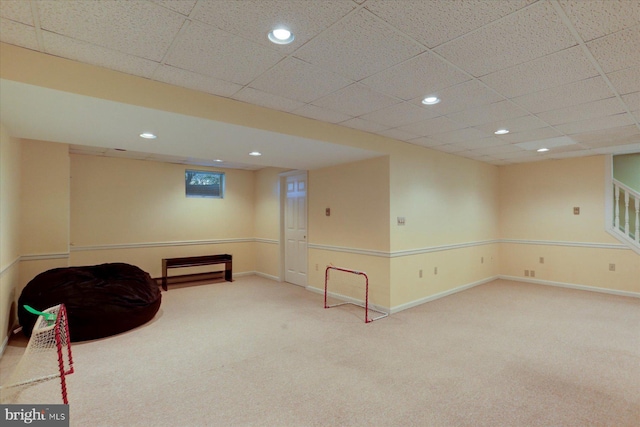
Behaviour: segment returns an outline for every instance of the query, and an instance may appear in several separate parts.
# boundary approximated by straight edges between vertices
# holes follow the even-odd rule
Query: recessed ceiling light
[[[139,136],[145,139],[155,139],[158,137],[154,134],[149,132],[143,132],[145,133],[141,133]]]
[[[284,28],[277,28],[268,33],[268,37],[270,41],[276,44],[289,44],[294,40],[295,36],[288,30]]]
[[[498,135],[502,135],[510,133],[508,129],[500,129],[494,132],[494,134]]]
[[[434,96],[429,96],[431,97],[427,97],[422,100],[422,103],[426,105],[432,105],[436,104],[440,102],[440,100],[439,98]]]
[[[254,156],[259,156],[263,155],[259,152],[257,151],[253,151],[249,153],[249,155]]]
[[[214,159],[214,162],[223,162],[223,160],[219,159]]]
[[[549,148],[541,148],[536,151],[538,152],[544,152],[549,151]]]

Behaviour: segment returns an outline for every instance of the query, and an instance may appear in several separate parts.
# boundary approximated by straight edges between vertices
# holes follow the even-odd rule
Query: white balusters
[[[630,218],[629,209],[629,192],[625,190],[625,199],[624,197],[625,203],[625,235],[629,236],[629,216]]]

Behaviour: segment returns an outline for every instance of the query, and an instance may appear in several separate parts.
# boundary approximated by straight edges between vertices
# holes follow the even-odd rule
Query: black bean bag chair
[[[25,309],[23,305],[28,305],[37,310],[41,311],[61,303],[67,308],[70,337],[72,342],[82,341],[106,337],[132,329],[145,323],[152,319],[160,308],[161,300],[161,293],[157,284],[148,273],[135,266],[123,263],[109,263],[100,265],[51,269],[38,275],[27,284],[19,297],[18,316],[25,335],[30,336],[37,317]]]

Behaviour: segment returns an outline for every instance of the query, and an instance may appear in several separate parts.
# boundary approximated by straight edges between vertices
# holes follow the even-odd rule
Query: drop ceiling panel
[[[315,106],[311,104],[306,104],[292,111],[292,113],[298,115],[322,121],[332,123],[336,123],[343,122],[350,119],[351,116],[332,110],[320,107]]]
[[[290,57],[282,61],[258,77],[252,82],[250,86],[261,91],[278,95],[307,103],[311,102],[325,95],[347,86],[353,81],[334,73],[317,67],[298,59]]]
[[[528,115],[527,111],[520,108],[509,101],[500,101],[490,104],[476,107],[455,113],[449,114],[446,116],[457,122],[464,123],[469,126],[477,126],[485,123],[489,123]]]
[[[635,92],[633,93],[628,94],[622,96],[622,99],[629,108],[632,111],[636,111],[640,109],[640,92]]]
[[[640,142],[640,130],[635,124],[615,129],[609,129],[587,132],[576,134],[571,136],[572,139],[591,148],[595,148],[618,145],[634,144]]]
[[[593,55],[601,66],[605,73],[607,73],[640,65],[640,33],[640,25],[600,38],[588,43],[587,45]]]
[[[622,95],[634,92],[640,91],[640,66],[636,67],[633,67],[606,74],[610,81],[614,86],[618,93]]]
[[[556,137],[563,135],[558,131],[550,127],[546,127],[537,129],[529,130],[522,132],[516,132],[498,136],[498,138],[505,142],[512,143],[519,143],[529,141],[538,140]]]
[[[167,65],[161,65],[153,74],[153,79],[159,81],[170,84],[209,93],[228,97],[234,94],[240,90],[242,86],[234,83],[210,77]]]
[[[476,128],[492,135],[497,129],[507,129],[512,133],[521,132],[548,127],[548,123],[547,123],[535,116],[531,115],[518,117],[480,125],[474,127]]]
[[[560,4],[570,20],[584,41],[589,41],[621,30],[636,25],[640,23],[640,3],[636,0],[591,0],[587,1],[581,0],[560,0]]]
[[[201,1],[191,17],[233,34],[285,53],[290,53],[301,46],[349,13],[357,7],[351,0],[300,1],[282,0],[217,0],[213,1]],[[295,36],[294,44],[275,46],[268,40],[267,35],[276,26],[280,25],[289,29]]]
[[[193,21],[177,40],[166,60],[167,64],[201,74],[210,76],[240,84],[246,84],[280,61],[284,56],[278,52],[244,39],[236,37],[226,32],[198,22]],[[235,66],[229,67],[229,63]]]
[[[171,44],[185,20],[184,16],[149,2],[129,2],[126,8],[120,7],[119,2],[88,1],[41,1],[36,3],[38,8],[41,29],[55,33],[155,61],[160,61]]]
[[[400,8],[397,0],[371,0],[365,6],[366,8],[389,23],[427,46],[432,48],[478,28],[519,9],[536,0],[522,0],[491,2],[474,0],[461,2],[445,1],[417,1],[405,2]],[[430,17],[426,22],[425,17]]]
[[[474,144],[479,140],[490,137],[491,135],[487,133],[477,129],[471,128],[463,128],[465,129],[460,129],[449,132],[441,133],[432,136],[432,138],[442,142],[450,144],[453,143],[463,143],[467,141]]]
[[[434,92],[433,94],[442,100],[438,104],[427,106],[422,108],[428,108],[441,115],[445,115],[482,105],[488,105],[498,101],[504,100],[504,97],[489,88],[478,80],[469,80],[469,81]],[[420,106],[423,97],[421,96],[411,101]]]
[[[314,105],[334,110],[347,115],[358,116],[398,103],[399,101],[393,98],[386,96],[360,84],[352,84],[329,95],[314,102]]]
[[[385,94],[406,100],[410,100],[418,96],[425,97],[432,94],[436,91],[471,79],[470,76],[442,60],[434,54],[427,52],[374,75],[363,80],[362,83]]]
[[[288,98],[263,92],[249,87],[246,87],[235,94],[231,97],[237,100],[277,110],[289,112],[305,105],[303,102],[298,101]]]
[[[150,60],[103,47],[94,45],[80,40],[70,38],[46,31],[42,31],[42,38],[45,52],[57,56],[63,57],[90,64],[108,68],[125,73],[141,76],[149,79],[160,64]]]
[[[509,67],[532,60],[575,45],[576,41],[548,1],[540,1],[523,10],[516,12],[475,31],[436,48],[435,51],[473,75],[479,77]]]
[[[397,128],[389,129],[378,132],[378,134],[402,141],[408,141],[416,138],[418,135],[401,130]]]
[[[595,118],[568,123],[556,126],[556,129],[567,135],[603,129],[609,129],[634,124],[635,121],[633,117],[625,112],[625,113]]]
[[[171,10],[175,11],[183,15],[188,16],[196,4],[198,0],[151,0],[152,2]]]
[[[338,23],[329,31],[322,33],[295,52],[295,56],[308,62],[340,74],[354,80],[360,80],[410,58],[423,52],[425,49],[401,33],[386,25],[364,8],[346,17]]]
[[[615,95],[613,91],[607,85],[602,77],[594,77],[580,81],[518,97],[512,100],[533,113],[540,113],[546,111],[550,111],[598,100],[609,98]]]
[[[431,136],[440,133],[448,132],[466,127],[465,125],[454,121],[446,117],[443,116],[429,119],[419,122],[413,124],[400,127],[401,130],[421,136]]]
[[[0,15],[10,20],[32,26],[34,25],[30,2],[24,1],[2,1],[0,4]]]
[[[0,18],[0,40],[6,43],[12,44],[34,50],[39,50],[39,47],[35,31],[33,27],[18,22],[3,18]]]
[[[600,75],[579,45],[540,58],[489,74],[480,79],[506,97],[511,98],[542,90]]]
[[[438,114],[431,109],[418,106],[406,102],[402,102],[361,116],[362,119],[373,121],[391,127],[397,127],[417,122],[436,117]]]
[[[625,112],[625,108],[622,102],[616,97],[604,99],[564,108],[540,113],[536,115],[550,125],[556,125],[590,119],[617,114]]]
[[[375,133],[389,129],[389,126],[383,125],[379,123],[369,121],[359,118],[353,118],[339,123],[344,126],[365,131],[368,132]]]

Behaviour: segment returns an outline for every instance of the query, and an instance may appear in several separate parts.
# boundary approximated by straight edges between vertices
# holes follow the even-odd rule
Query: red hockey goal
[[[325,309],[349,304],[364,308],[365,310],[365,324],[388,316],[388,313],[369,306],[369,280],[366,273],[360,271],[332,266],[328,266],[325,271],[324,304]],[[340,292],[344,292],[346,289],[350,289],[357,293],[364,294],[364,304],[357,298],[340,294]],[[344,301],[329,305],[328,298],[330,294],[334,297]],[[379,316],[373,317],[368,316],[370,311],[380,314]],[[354,301],[345,301],[345,299],[350,299]]]

